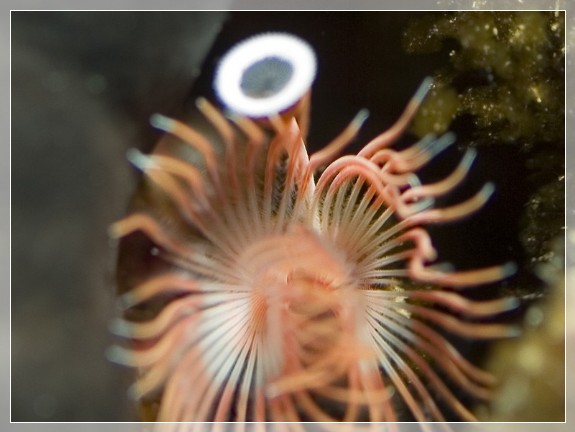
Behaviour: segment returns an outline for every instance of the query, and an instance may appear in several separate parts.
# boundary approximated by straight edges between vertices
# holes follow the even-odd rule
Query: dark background
[[[213,100],[210,81],[219,56],[241,39],[263,31],[287,31],[304,38],[315,48],[318,58],[318,76],[313,88],[310,149],[319,148],[340,132],[362,107],[372,112],[356,144],[360,145],[393,123],[424,78],[447,61],[447,50],[433,55],[408,56],[402,48],[402,34],[409,22],[421,13],[395,12],[192,12],[12,12],[12,395],[12,421],[135,421],[135,411],[125,395],[131,373],[106,361],[104,353],[112,341],[107,329],[108,322],[117,312],[114,303],[115,250],[107,236],[107,226],[124,214],[138,175],[127,163],[124,152],[133,146],[148,152],[159,136],[148,125],[148,117],[155,112],[178,117],[187,114],[196,96],[204,95]],[[440,259],[454,262],[459,267],[491,265],[522,256],[516,237],[517,218],[526,192],[522,188],[522,159],[512,148],[483,148],[468,181],[449,201],[467,198],[489,180],[496,182],[497,193],[484,211],[467,221],[433,229],[435,243],[441,252]],[[454,167],[462,154],[456,147],[437,159],[437,165],[421,173],[428,182],[443,177]]]

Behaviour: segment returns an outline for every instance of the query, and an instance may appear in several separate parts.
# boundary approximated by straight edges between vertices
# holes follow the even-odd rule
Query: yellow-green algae
[[[494,346],[485,368],[501,378],[495,397],[488,408],[482,407],[477,414],[481,421],[506,422],[512,421],[535,422],[565,421],[565,264],[562,258],[564,251],[564,242],[558,238],[554,243],[555,255],[547,263],[536,265],[536,271],[546,283],[548,292],[544,300],[531,304],[524,317],[524,333],[521,338],[503,341]],[[572,326],[568,330],[572,341],[573,331]],[[568,277],[574,278],[572,272]]]
[[[469,12],[432,13],[413,22],[404,35],[405,49],[410,53],[426,54],[446,50],[447,61],[444,67],[434,73],[435,85],[413,123],[413,132],[421,136],[431,133],[439,134],[453,128],[454,121],[465,119],[473,127],[466,131],[465,142],[470,146],[511,145],[519,149],[526,159],[526,187],[532,190],[527,203],[522,223],[521,241],[532,265],[549,260],[552,254],[551,241],[563,233],[565,187],[564,183],[565,81],[565,13],[560,11],[542,12]]]
[[[449,64],[435,74],[435,86],[414,122],[413,131],[421,136],[431,132],[440,133],[447,131],[453,118],[466,114],[472,115],[476,126],[482,130],[488,130],[477,139],[501,142],[524,141],[523,145],[529,146],[538,141],[552,142],[562,138],[564,129],[564,12],[458,12],[431,15],[412,24],[405,34],[405,49],[411,53],[426,53],[439,51],[448,39],[457,43],[449,53]],[[467,81],[470,85],[461,88],[461,83]]]

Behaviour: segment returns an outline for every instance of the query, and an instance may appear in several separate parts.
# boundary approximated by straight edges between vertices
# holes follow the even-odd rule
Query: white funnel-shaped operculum
[[[268,118],[285,112],[297,105],[308,94],[316,73],[316,56],[308,43],[293,35],[282,33],[266,33],[249,38],[235,46],[223,56],[217,69],[214,82],[215,90],[222,103],[231,111],[237,114],[253,118]]]

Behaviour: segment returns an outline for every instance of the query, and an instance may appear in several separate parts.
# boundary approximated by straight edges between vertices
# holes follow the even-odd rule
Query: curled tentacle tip
[[[242,117],[241,115],[229,109],[225,109],[223,112],[224,117],[229,120],[235,123]]]
[[[126,157],[131,164],[137,168],[143,171],[151,165],[151,161],[150,157],[145,155],[137,149],[131,147],[126,153]]]
[[[136,304],[137,304],[137,298],[131,292],[127,292],[119,297],[117,301],[117,305],[121,310],[125,310],[130,308]]]
[[[175,121],[167,117],[157,113],[154,113],[150,118],[150,123],[154,128],[168,132],[170,132],[173,128],[174,122]]]
[[[115,346],[111,346],[106,349],[105,353],[105,357],[110,361],[117,364],[127,364],[128,356],[127,351],[121,347]]]
[[[511,276],[515,274],[517,272],[518,268],[515,262],[507,262],[501,266],[502,278],[506,278]]]
[[[514,297],[512,297],[504,299],[504,304],[503,308],[507,311],[516,309],[520,304],[520,300]]]
[[[352,122],[352,123],[358,127],[358,128],[362,126],[365,121],[366,121],[370,114],[369,110],[364,108],[357,113]]]
[[[495,191],[495,186],[493,182],[487,182],[482,188],[480,192],[480,195],[486,200],[490,198],[493,194]]]
[[[128,388],[127,393],[129,398],[134,401],[138,401],[142,397],[142,393],[139,388],[138,385],[134,384]]]
[[[429,77],[424,78],[424,79],[420,85],[413,98],[413,100],[419,103],[423,100],[428,93],[431,88],[432,88],[433,84],[434,83],[433,78],[428,76]]]
[[[431,143],[436,140],[438,138],[437,134],[433,133],[434,132],[429,132],[421,138],[419,142],[421,145],[425,145]],[[448,134],[450,134],[453,132],[447,132],[444,134],[440,136],[442,137]]]
[[[463,165],[467,167],[471,166],[477,155],[477,153],[476,149],[470,148],[465,151],[465,153],[463,157]]]
[[[415,188],[413,187],[418,187],[422,185],[421,181],[417,175],[412,173],[412,174],[407,175],[407,183],[408,183],[410,187]]]
[[[440,140],[442,140],[445,147],[442,148],[444,148],[448,147],[456,142],[456,134],[450,131],[449,131],[440,136]]]
[[[434,134],[428,134],[420,141],[419,145],[428,153],[431,158],[439,154],[452,145],[456,142],[456,136],[453,132],[448,132],[438,137]]]
[[[119,223],[117,222],[109,226],[108,231],[108,236],[112,239],[116,240],[122,237],[123,232],[120,227]]]
[[[422,87],[430,87],[433,85],[434,81],[433,77],[429,76],[425,76],[423,80],[421,85],[419,86]]]
[[[426,198],[421,198],[416,201],[412,204],[409,204],[411,211],[412,214],[416,214],[422,212],[427,209],[432,208],[435,203],[435,199],[430,197],[424,197]]]
[[[195,102],[196,107],[200,108],[200,109],[205,106],[206,106],[208,102],[207,101],[204,97],[198,97]]]
[[[132,327],[129,323],[121,319],[115,319],[110,323],[109,328],[110,332],[113,334],[124,337],[129,338],[133,336]]]

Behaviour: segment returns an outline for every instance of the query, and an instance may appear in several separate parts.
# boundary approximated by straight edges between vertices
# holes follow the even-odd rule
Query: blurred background
[[[126,386],[131,376],[105,359],[105,349],[113,342],[108,334],[108,321],[117,313],[114,303],[115,251],[107,236],[107,226],[125,213],[129,197],[134,190],[135,178],[124,155],[130,147],[149,148],[155,139],[150,132],[148,118],[152,112],[169,112],[182,103],[199,73],[202,62],[227,16],[223,13],[43,12],[17,12],[12,15],[12,415],[12,421],[115,421],[136,419],[131,402],[127,401]]]
[[[139,175],[128,163],[124,154],[132,147],[148,153],[159,136],[147,123],[154,112],[181,118],[189,114],[196,96],[205,96],[214,101],[210,79],[221,55],[241,39],[265,31],[288,31],[310,42],[318,57],[318,76],[313,88],[309,148],[319,148],[336,136],[362,107],[371,112],[355,148],[393,123],[423,79],[449,67],[451,52],[461,46],[455,36],[446,37],[437,50],[407,52],[406,30],[415,28],[416,37],[424,37],[426,21],[442,18],[440,14],[397,12],[13,12],[12,23],[12,421],[129,421],[138,419],[133,403],[127,399],[126,389],[132,379],[130,372],[105,360],[105,349],[114,342],[108,331],[109,320],[119,312],[114,305],[116,248],[107,237],[107,226],[125,214]],[[535,270],[534,254],[540,257],[548,251],[527,252],[520,235],[523,212],[537,185],[527,180],[530,157],[520,146],[477,144],[480,154],[467,182],[448,202],[457,201],[474,194],[486,181],[493,181],[498,191],[486,208],[469,220],[433,228],[433,237],[442,261],[451,261],[457,268],[479,267],[513,260],[519,264],[519,274],[504,284],[489,288],[491,293],[518,295],[524,304],[509,320],[520,320],[530,305],[545,296],[545,284]],[[426,182],[440,179],[455,167],[465,146],[474,144],[475,126],[465,117],[454,125],[459,145],[438,158],[432,169],[420,173]],[[462,344],[461,349],[481,363],[490,352],[484,344]],[[458,82],[461,87],[478,84],[466,75]],[[403,143],[417,139],[411,134]],[[560,146],[552,151],[563,155]]]

